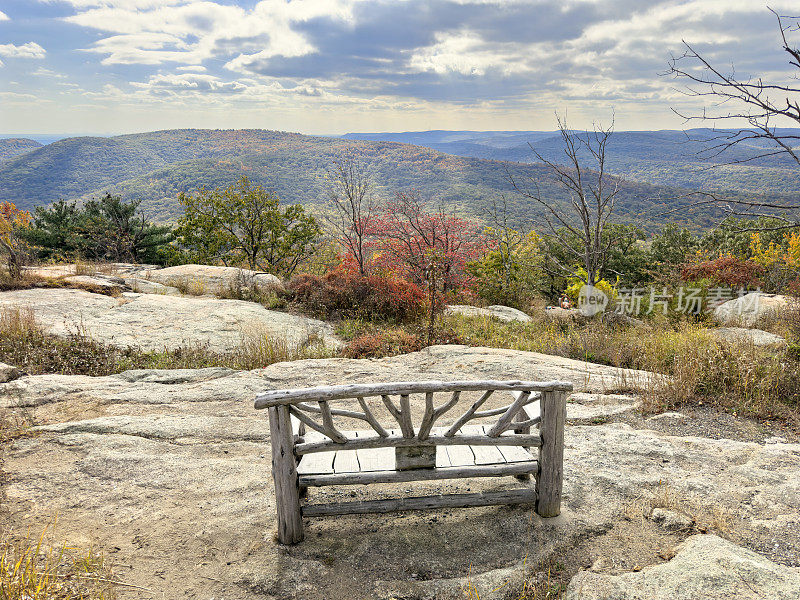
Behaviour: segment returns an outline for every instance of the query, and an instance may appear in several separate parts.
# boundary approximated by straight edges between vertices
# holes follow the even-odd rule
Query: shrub
[[[682,265],[681,276],[684,281],[697,281],[706,279],[717,285],[735,288],[752,288],[761,286],[765,270],[763,266],[750,259],[743,259],[730,255],[722,255],[717,258],[696,263]]]
[[[366,318],[400,323],[410,321],[425,313],[425,295],[418,286],[400,279],[374,276],[363,276],[342,270],[336,270],[322,277],[306,274],[296,276],[286,285],[290,298],[302,306],[306,311],[323,318]]]
[[[419,336],[407,332],[401,329],[393,329],[382,331],[362,334],[349,342],[343,352],[344,356],[350,358],[370,358],[399,355],[420,350],[423,344]]]

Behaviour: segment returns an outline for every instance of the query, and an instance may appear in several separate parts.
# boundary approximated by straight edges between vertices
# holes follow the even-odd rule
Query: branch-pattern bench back
[[[538,435],[502,436],[505,431],[525,429],[538,423],[539,416],[526,416],[525,407],[537,401],[543,393],[572,391],[572,384],[564,381],[537,382],[516,380],[508,381],[434,381],[344,385],[263,392],[256,397],[255,408],[261,409],[286,405],[291,415],[308,427],[327,437],[322,441],[299,443],[295,449],[297,455],[328,450],[333,447],[354,449],[389,446],[408,446],[458,444],[481,444],[539,446]],[[353,437],[334,424],[334,416],[365,421],[371,428],[375,435]],[[469,421],[497,416],[496,421],[481,435],[459,433]],[[394,420],[392,426],[384,426],[366,400],[371,397],[380,398],[383,405]],[[480,410],[490,397],[499,392],[511,392],[509,403],[499,408]],[[424,395],[424,411],[420,422],[414,423],[411,398],[414,394]],[[450,412],[461,403],[463,409],[462,392],[483,392],[460,413]],[[362,411],[337,408],[331,405],[343,400],[356,400]],[[446,413],[459,415],[445,428],[433,428]],[[447,397],[440,405],[435,404],[436,393],[446,393]],[[399,427],[399,435],[391,431]]]

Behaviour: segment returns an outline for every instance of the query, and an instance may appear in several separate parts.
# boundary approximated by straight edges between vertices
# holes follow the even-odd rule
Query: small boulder
[[[644,322],[628,315],[614,311],[608,311],[603,313],[602,318],[604,324],[614,327],[635,327],[644,325]]]
[[[774,316],[791,306],[792,300],[787,296],[757,292],[752,292],[728,301],[721,304],[714,309],[714,318],[723,325],[749,327],[754,327],[760,319]]]
[[[655,508],[651,514],[650,519],[665,529],[672,531],[685,531],[691,529],[694,524],[693,520],[685,514],[674,511],[661,508]]]
[[[758,347],[777,349],[783,349],[788,346],[787,341],[781,336],[765,331],[758,329],[751,329],[739,327],[721,327],[710,330],[715,337],[730,343],[749,344]]]
[[[520,322],[528,322],[532,320],[530,316],[519,310],[511,307],[500,305],[494,305],[483,308],[466,305],[447,305],[444,310],[445,314],[459,314],[465,316],[474,316],[495,318],[507,322],[517,321]]]
[[[17,368],[13,366],[0,362],[0,383],[4,383],[12,381],[17,379],[23,375],[24,373]]]
[[[163,285],[175,287],[192,295],[216,295],[225,294],[237,288],[257,287],[263,290],[283,291],[284,287],[280,280],[272,274],[233,267],[187,264],[167,268],[150,270],[140,276]]]
[[[566,592],[566,600],[699,600],[765,600],[797,600],[800,587],[800,569],[777,564],[758,554],[714,535],[693,535],[677,547],[677,553],[670,561],[645,568],[638,572],[610,575],[581,570],[571,581]]]

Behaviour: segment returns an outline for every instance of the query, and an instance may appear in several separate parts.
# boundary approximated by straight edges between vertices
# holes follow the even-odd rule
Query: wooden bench
[[[263,392],[256,397],[255,409],[268,409],[272,450],[272,470],[276,496],[279,542],[289,545],[303,540],[303,517],[506,504],[535,504],[537,514],[548,518],[559,515],[562,484],[563,436],[567,394],[573,390],[570,382],[496,381],[428,381],[346,385]],[[536,485],[509,490],[322,504],[301,503],[308,487],[506,476],[528,479],[534,474]],[[467,406],[449,426],[436,426],[437,420],[460,404]],[[364,421],[372,428],[366,431],[338,428],[334,420]],[[503,392],[510,398],[499,406],[488,409]],[[381,420],[392,419],[392,426],[381,424]],[[420,395],[419,403],[411,403],[414,395]],[[436,395],[446,396],[437,406]]]

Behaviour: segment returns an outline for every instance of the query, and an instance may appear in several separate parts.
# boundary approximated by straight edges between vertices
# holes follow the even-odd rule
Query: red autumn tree
[[[763,266],[750,259],[743,259],[730,255],[722,255],[713,259],[694,263],[686,264],[681,267],[681,276],[684,281],[696,281],[702,279],[708,279],[717,285],[735,288],[760,286],[766,270]]]
[[[435,210],[427,210],[417,192],[399,193],[388,204],[384,213],[374,220],[373,229],[374,261],[377,269],[402,276],[426,289],[428,298],[428,344],[433,342],[435,315],[445,297],[470,285],[471,279],[465,268],[467,263],[480,257],[487,241],[479,234],[477,225],[446,211],[441,207]]]

